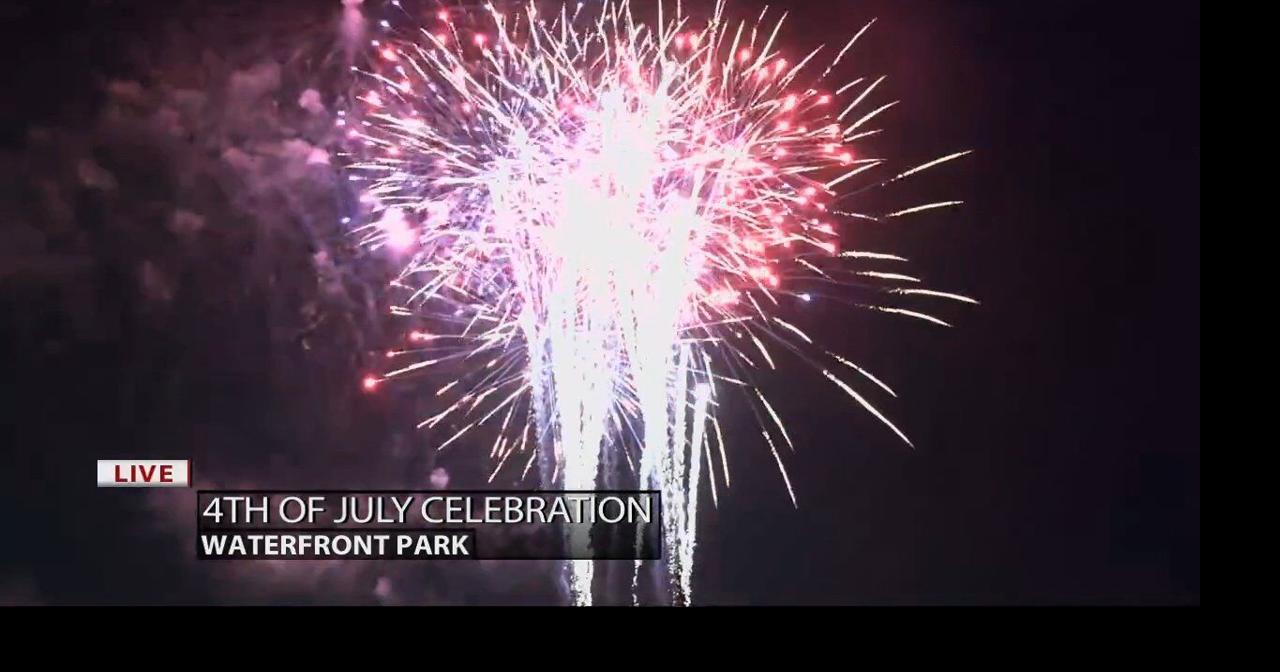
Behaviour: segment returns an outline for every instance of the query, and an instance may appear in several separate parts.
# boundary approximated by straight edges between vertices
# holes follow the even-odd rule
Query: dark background
[[[694,599],[713,604],[1198,604],[1200,596],[1200,36],[1198,3],[899,1],[796,2],[788,41],[841,43],[871,17],[880,20],[856,50],[859,74],[888,74],[880,99],[901,99],[876,147],[903,168],[963,148],[975,154],[876,196],[901,205],[962,198],[964,207],[846,230],[848,246],[903,253],[931,286],[977,297],[980,307],[940,306],[952,330],[888,315],[855,314],[821,302],[796,317],[831,347],[864,364],[900,393],[879,406],[914,440],[911,450],[814,374],[795,367],[763,384],[789,421],[798,451],[787,459],[800,504],[793,510],[767,449],[734,417],[733,483],[716,510],[705,504]],[[343,360],[318,373],[283,354],[269,326],[275,300],[187,302],[158,325],[130,293],[115,259],[147,241],[104,236],[65,256],[55,246],[0,249],[3,460],[0,518],[9,540],[0,563],[0,603],[353,602],[384,598],[377,567],[211,570],[190,560],[188,532],[156,508],[189,522],[189,501],[91,489],[87,474],[98,457],[194,457],[197,473],[229,487],[422,487],[430,469],[447,465],[458,484],[482,475],[463,458],[421,456],[422,437],[388,429],[411,423],[404,397],[370,399],[349,390],[363,362]],[[22,173],[32,161],[31,125],[75,127],[94,117],[105,81],[117,77],[148,80],[135,53],[199,14],[192,3],[100,2],[68,3],[3,0],[7,91],[0,118],[6,170]],[[538,602],[547,595],[532,569],[506,566],[444,578],[395,577],[403,602]],[[212,12],[245,35],[312,31],[339,12],[334,2],[226,3]],[[88,264],[99,317],[113,325],[90,339],[75,338],[59,291],[66,268]],[[34,205],[22,195],[6,201],[5,225]],[[219,285],[201,268],[184,291]],[[355,319],[353,328],[376,342],[379,328]],[[191,49],[230,50],[232,44],[191,44]]]

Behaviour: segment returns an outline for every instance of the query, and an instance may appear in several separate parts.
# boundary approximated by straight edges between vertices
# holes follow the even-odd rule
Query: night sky
[[[817,301],[795,320],[893,385],[899,396],[880,406],[916,444],[912,450],[814,373],[794,364],[760,382],[789,423],[797,451],[788,460],[800,507],[792,508],[772,459],[741,408],[724,416],[735,444],[732,487],[703,518],[694,597],[706,604],[1199,604],[1200,594],[1200,32],[1198,3],[1021,2],[835,0],[795,4],[787,39],[797,44],[840,43],[870,19],[879,20],[855,52],[859,74],[888,74],[881,100],[899,100],[874,148],[903,168],[963,148],[974,155],[871,196],[896,205],[961,198],[963,207],[845,229],[849,246],[902,253],[930,286],[977,297],[982,305],[941,307],[951,329]],[[312,44],[341,11],[338,1],[258,3],[43,2],[0,0],[11,83],[0,109],[0,180],[18,187],[0,201],[0,522],[11,540],[0,560],[0,604],[229,603],[539,603],[549,598],[536,567],[394,569],[394,598],[377,581],[391,571],[368,562],[333,568],[208,567],[191,559],[192,496],[98,490],[89,479],[92,460],[115,457],[192,457],[201,485],[280,488],[425,487],[432,468],[446,467],[457,486],[483,477],[483,467],[464,451],[435,455],[411,425],[420,414],[412,391],[365,396],[353,384],[388,330],[373,314],[377,271],[355,268],[347,243],[323,227],[339,206],[327,190],[264,189],[232,174],[190,167],[210,145],[254,147],[254,105],[164,142],[145,140],[159,118],[138,101],[123,120],[105,114],[111,82],[134,81],[148,97],[167,83],[194,89],[270,58],[283,65],[281,101],[333,67]],[[341,269],[341,291],[317,298],[313,255],[321,250]],[[185,245],[174,210],[201,214],[201,246]],[[112,188],[93,187],[82,157],[113,174]],[[271,118],[303,139],[319,132],[281,112]],[[204,110],[239,104],[210,97]]]

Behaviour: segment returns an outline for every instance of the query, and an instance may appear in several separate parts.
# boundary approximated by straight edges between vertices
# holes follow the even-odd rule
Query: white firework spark
[[[629,465],[640,487],[662,491],[668,587],[677,604],[691,600],[698,489],[705,472],[715,487],[714,457],[720,456],[724,488],[730,485],[725,446],[715,414],[725,389],[744,388],[744,398],[771,418],[760,429],[795,500],[775,436],[792,445],[782,419],[762,393],[746,382],[756,362],[775,367],[767,342],[806,352],[814,339],[778,314],[789,297],[811,302],[813,294],[789,289],[810,279],[861,278],[884,297],[916,295],[973,301],[958,294],[895,286],[919,280],[898,272],[842,268],[840,264],[906,261],[889,253],[839,250],[844,214],[832,210],[837,187],[884,162],[860,155],[853,142],[874,132],[865,127],[892,103],[857,112],[884,78],[835,86],[824,80],[867,28],[857,33],[819,73],[817,48],[792,62],[777,41],[784,21],[732,22],[722,0],[704,20],[659,4],[650,23],[636,17],[625,0],[548,9],[527,4],[507,13],[491,6],[475,11],[441,10],[425,23],[405,11],[409,31],[385,22],[349,115],[343,119],[356,157],[350,170],[369,222],[359,229],[363,244],[401,254],[405,263],[397,283],[409,296],[395,313],[432,317],[433,333],[410,332],[408,348],[387,355],[419,359],[384,376],[405,377],[446,362],[465,362],[466,373],[435,391],[446,406],[422,424],[454,423],[440,449],[479,429],[494,426],[495,478],[505,463],[526,472],[537,458],[544,487],[589,490],[616,465]],[[590,604],[593,564],[574,560],[570,574],[574,601]],[[820,366],[822,373],[905,441],[907,437],[844,380]],[[946,201],[863,218],[879,220],[959,203]],[[945,325],[928,314],[891,305],[864,305]],[[887,390],[887,385],[845,358],[818,350]],[[960,156],[962,151],[898,174],[892,181]]]

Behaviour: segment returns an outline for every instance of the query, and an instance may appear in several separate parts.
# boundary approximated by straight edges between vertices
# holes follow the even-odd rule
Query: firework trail
[[[625,0],[572,5],[410,9],[400,3],[375,27],[351,109],[340,121],[350,141],[351,179],[361,194],[361,242],[402,261],[397,282],[407,298],[395,311],[419,322],[404,348],[387,353],[396,364],[366,387],[455,363],[465,372],[436,390],[442,408],[420,426],[449,428],[439,448],[491,426],[494,478],[504,467],[524,476],[536,462],[542,487],[589,490],[626,472],[633,484],[662,491],[664,516],[664,592],[674,604],[691,600],[699,484],[706,480],[713,498],[732,482],[717,412],[728,390],[743,390],[794,503],[796,497],[779,448],[792,442],[782,418],[750,378],[751,369],[776,366],[772,347],[794,351],[906,442],[907,437],[849,382],[858,378],[891,394],[893,390],[848,359],[819,349],[805,332],[784,318],[786,304],[815,297],[794,287],[856,285],[882,298],[861,307],[946,325],[933,315],[886,302],[914,296],[972,302],[971,298],[919,288],[920,280],[892,269],[906,259],[883,252],[841,250],[838,228],[858,219],[880,220],[957,204],[953,201],[925,204],[878,216],[838,209],[845,198],[959,157],[959,152],[851,191],[848,187],[884,161],[858,153],[858,140],[877,133],[870,124],[893,104],[866,103],[883,78],[832,85],[826,81],[868,26],[818,66],[821,47],[791,60],[777,41],[784,20],[731,21],[721,0],[705,18],[687,16],[679,5],[657,5],[641,20]],[[582,605],[591,603],[594,563],[575,560],[567,567],[572,599]],[[637,562],[631,586],[639,596],[641,566]]]

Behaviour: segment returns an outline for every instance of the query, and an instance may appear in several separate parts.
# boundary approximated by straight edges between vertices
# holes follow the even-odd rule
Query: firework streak
[[[885,299],[914,295],[973,302],[964,296],[922,289],[914,277],[881,269],[906,260],[888,253],[841,250],[838,229],[852,219],[881,220],[957,203],[932,203],[878,216],[836,211],[841,191],[883,161],[859,155],[857,141],[877,132],[870,124],[891,105],[864,105],[883,78],[828,85],[826,81],[867,27],[817,65],[821,47],[790,61],[779,47],[780,20],[730,21],[722,2],[701,20],[685,15],[679,6],[654,6],[644,21],[625,3],[406,10],[382,23],[343,125],[353,147],[350,178],[362,195],[361,241],[405,261],[396,285],[408,297],[394,311],[433,325],[410,332],[405,348],[387,353],[397,364],[365,386],[454,364],[464,372],[435,390],[441,409],[420,426],[449,428],[439,449],[487,427],[496,468],[526,474],[536,462],[543,488],[590,489],[622,479],[663,492],[665,593],[677,605],[690,601],[699,483],[731,484],[724,438],[715,414],[726,390],[743,389],[794,503],[795,495],[779,449],[792,441],[774,406],[750,381],[751,369],[776,366],[772,348],[783,347],[817,363],[822,375],[906,441],[904,434],[855,389],[850,379],[893,392],[857,364],[816,347],[809,335],[782,317],[786,303],[814,299],[796,286],[866,286]],[[573,601],[592,602],[592,562],[574,561],[566,570]],[[938,317],[880,302],[857,305],[946,325]],[[961,151],[872,184],[879,186],[963,155]],[[638,595],[641,568],[637,562],[632,586]]]

